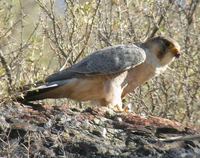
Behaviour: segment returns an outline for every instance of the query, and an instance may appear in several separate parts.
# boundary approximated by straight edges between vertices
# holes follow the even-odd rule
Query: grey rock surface
[[[16,104],[6,104],[0,107],[0,157],[61,157],[75,157],[86,158],[91,157],[98,158],[117,157],[121,158],[126,157],[132,157],[136,158],[142,157],[149,158],[153,157],[158,158],[181,158],[200,157],[200,139],[184,139],[187,135],[191,136],[198,135],[200,132],[192,127],[185,127],[177,122],[157,117],[149,117],[145,118],[132,113],[125,113],[108,115],[108,114],[100,109],[95,109],[89,108],[84,110],[68,108],[67,106],[56,107],[44,106],[38,110]],[[170,139],[175,137],[180,139]]]

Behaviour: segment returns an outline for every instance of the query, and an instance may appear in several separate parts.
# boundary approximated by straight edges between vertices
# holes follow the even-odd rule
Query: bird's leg
[[[107,95],[106,100],[108,103],[108,107],[112,109],[116,112],[122,112],[124,111],[122,106],[123,104],[122,105],[121,94],[121,89],[117,87],[113,87],[111,92],[109,92],[111,93]]]
[[[118,78],[116,78],[112,80],[108,80],[104,85],[105,101],[106,102],[108,107],[113,109],[116,112],[129,112],[129,111],[126,107],[125,109],[123,108],[122,97],[122,92],[124,88],[125,87],[121,85],[123,85],[120,77]]]

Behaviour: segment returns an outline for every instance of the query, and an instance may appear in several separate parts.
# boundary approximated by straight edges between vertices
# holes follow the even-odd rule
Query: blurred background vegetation
[[[112,45],[119,44],[127,44],[145,40],[146,39],[158,35],[162,35],[171,37],[178,41],[182,47],[180,59],[172,64],[166,73],[151,80],[143,86],[138,88],[124,100],[124,104],[131,104],[133,107],[133,111],[141,115],[152,115],[177,120],[186,124],[188,123],[198,125],[200,124],[200,43],[200,11],[199,0],[34,0],[0,0],[0,105],[18,92],[18,88],[28,84],[32,84],[38,80],[44,79],[47,75],[65,68],[79,61],[85,56],[96,50]],[[67,104],[71,106],[80,104],[66,99],[53,101],[52,104],[57,105]],[[83,103],[84,107],[89,103]]]

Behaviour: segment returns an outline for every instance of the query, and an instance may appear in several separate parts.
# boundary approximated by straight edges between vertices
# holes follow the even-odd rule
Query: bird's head
[[[180,45],[174,40],[170,38],[166,37],[159,36],[150,39],[145,42],[145,44],[152,53],[155,53],[156,57],[160,60],[161,65],[166,65],[170,63],[175,58],[179,58],[180,54]]]

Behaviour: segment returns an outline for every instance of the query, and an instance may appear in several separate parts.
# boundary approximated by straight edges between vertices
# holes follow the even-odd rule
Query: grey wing
[[[63,80],[71,78],[82,75],[97,75],[114,74],[120,72],[122,72],[126,70],[134,67],[144,62],[146,58],[146,55],[143,49],[135,45],[117,45],[100,50],[90,55],[78,63],[69,68],[52,75],[47,78],[47,81],[50,82],[59,80]]]

